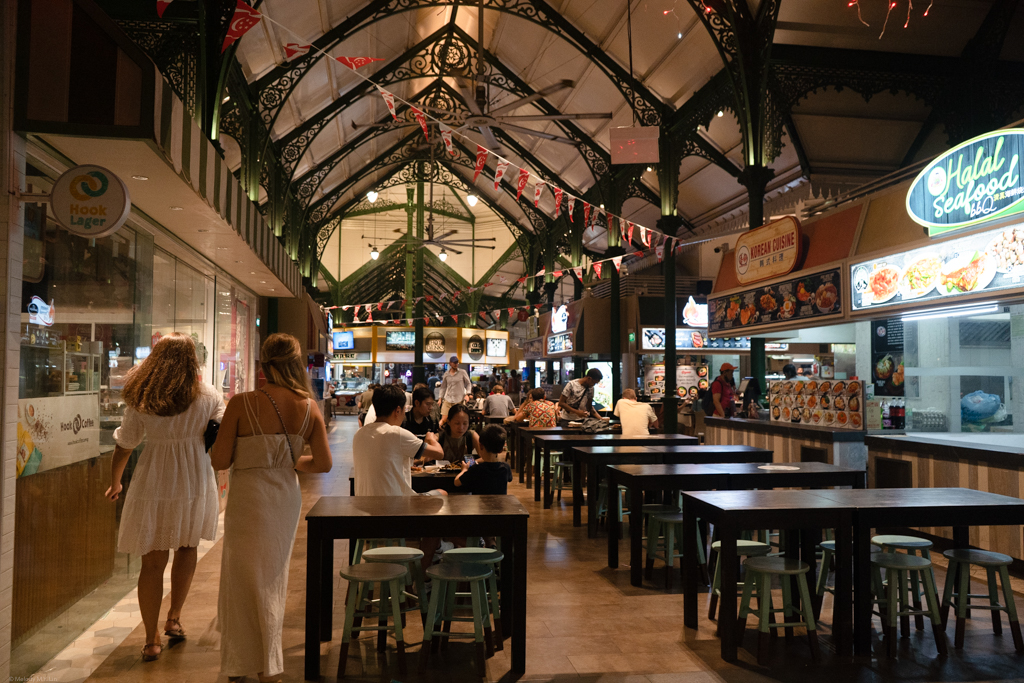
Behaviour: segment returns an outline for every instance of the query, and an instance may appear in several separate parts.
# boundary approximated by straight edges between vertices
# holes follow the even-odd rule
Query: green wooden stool
[[[572,484],[565,484],[565,476],[567,472],[570,477],[573,476],[574,468],[574,463],[567,461],[556,461],[553,466],[554,470],[554,474],[552,488],[553,491],[557,491],[557,500],[561,502],[561,493],[564,488],[572,489]]]
[[[608,499],[608,481],[601,481],[598,486],[598,499],[597,503],[596,514],[599,520],[603,519],[607,520],[609,508]],[[628,514],[628,510],[623,501],[623,495],[627,488],[621,485],[617,487],[616,510],[617,522],[622,523],[624,514]]]
[[[910,555],[920,554],[920,556],[930,561],[930,550],[933,544],[929,540],[913,536],[899,535],[875,535],[870,542],[874,544],[880,546],[883,552],[892,552],[901,549]],[[921,610],[921,593],[920,578],[917,571],[910,574],[910,588],[914,609]],[[909,617],[903,617],[900,625],[903,637],[909,636]],[[924,630],[923,616],[915,615],[915,628],[920,631]],[[933,569],[929,569],[933,585],[937,585]]]
[[[963,549],[952,549],[944,552],[943,556],[949,561],[941,606],[943,629],[946,625],[950,606],[955,606],[957,620],[954,647],[960,650],[963,646],[966,617],[969,609],[991,610],[993,630],[996,635],[1002,635],[1001,612],[1007,613],[1016,651],[1024,651],[1024,646],[1012,591],[1009,580],[1008,568],[1013,560],[1009,555],[987,551]],[[970,580],[970,564],[984,568],[987,572],[988,594],[969,594]],[[997,572],[1001,581],[1006,605],[1001,605],[998,600]],[[989,599],[989,605],[970,604],[970,598]],[[959,586],[955,586],[957,569],[959,569]]]
[[[661,559],[666,564],[666,584],[671,585],[673,572],[676,558],[682,558],[683,516],[681,512],[661,512],[650,515],[648,531],[646,570],[647,578],[651,578],[655,559]],[[707,562],[698,527],[696,552],[698,557],[698,561],[706,581],[708,576],[707,571]],[[695,526],[698,521],[694,520]]]
[[[362,558],[365,563],[389,563],[407,566],[409,572],[406,579],[406,589],[401,594],[402,603],[407,598],[415,599],[415,604],[409,604],[402,609],[403,619],[405,614],[412,611],[419,611],[424,619],[427,611],[427,599],[422,571],[422,560],[424,553],[418,549],[400,546],[396,547],[380,547],[363,550]],[[415,585],[415,593],[409,593],[408,587]]]
[[[355,539],[352,560],[352,565],[359,564],[362,560],[362,553],[367,549],[383,547],[404,547],[406,544],[404,538],[375,538],[371,539]]]
[[[487,581],[487,605],[490,611],[490,620],[485,620],[485,641],[489,649],[503,650],[503,639],[501,623],[500,596],[498,589],[497,576],[498,569],[504,558],[503,553],[493,549],[473,547],[451,549],[442,555],[442,562],[460,562],[470,564],[484,565],[491,569],[491,575]],[[492,645],[491,621],[493,621],[494,636]],[[459,593],[458,597],[470,597],[468,593]]]
[[[943,657],[948,653],[944,629],[941,618],[930,559],[904,553],[881,552],[871,554],[871,563],[876,591],[883,590],[882,569],[886,569],[885,597],[878,602],[885,607],[884,630],[888,656],[895,657],[897,652],[896,635],[897,618],[907,619],[911,616],[927,615],[930,619],[938,653]],[[922,578],[927,609],[919,609],[920,596],[912,596],[913,574]]]
[[[350,642],[354,633],[364,631],[383,632],[385,645],[387,632],[391,630],[395,634],[399,671],[405,674],[404,645],[400,599],[408,569],[403,565],[387,563],[365,563],[342,568],[340,575],[349,582],[350,588],[347,599],[337,677],[344,678]],[[363,619],[378,618],[377,626],[355,626],[354,621],[358,610]],[[380,599],[376,601],[366,600],[366,591],[375,584],[380,584]],[[376,612],[369,610],[375,601],[378,607]],[[365,601],[368,606],[368,611],[361,611]],[[389,612],[392,619],[392,626],[388,625]],[[378,651],[384,651],[378,639]]]
[[[743,563],[746,573],[737,624],[737,638],[741,642],[745,631],[747,615],[754,612],[749,603],[756,586],[758,601],[758,627],[760,632],[758,646],[758,664],[767,665],[770,629],[786,628],[787,640],[791,637],[793,627],[805,626],[813,660],[817,663],[820,659],[813,608],[806,580],[809,565],[801,561],[779,557],[760,556],[747,558]],[[771,585],[773,576],[781,576],[783,607],[775,610],[772,603]],[[796,577],[801,604],[799,609],[793,606],[790,577]],[[784,622],[772,624],[771,615],[780,612],[784,613]],[[795,611],[802,614],[804,621],[789,621]]]
[[[822,559],[816,587],[816,595],[821,598],[825,592],[834,593],[834,588],[827,585],[827,580],[832,559],[835,555],[835,540],[828,540],[822,542],[819,546],[822,550]],[[871,544],[869,553],[881,552],[882,549],[878,546]]]
[[[756,557],[768,555],[771,551],[771,546],[766,543],[742,539],[736,541],[737,557]],[[719,554],[716,560],[709,607],[708,618],[713,621],[716,617],[718,601],[721,593],[721,558]],[[711,546],[713,552],[720,554],[721,541],[714,541]]]
[[[455,621],[473,622],[477,654],[477,672],[481,677],[486,675],[486,653],[484,629],[487,599],[486,581],[494,573],[484,565],[452,562],[443,562],[428,569],[426,574],[433,582],[424,634],[424,643],[421,649],[420,670],[425,669],[432,650],[437,648],[440,640],[445,644],[450,637],[469,637],[468,634],[451,634],[451,624]],[[472,614],[471,618],[455,616],[458,583],[468,583]],[[442,630],[436,630],[439,617],[442,622]],[[434,636],[441,637],[435,641]]]

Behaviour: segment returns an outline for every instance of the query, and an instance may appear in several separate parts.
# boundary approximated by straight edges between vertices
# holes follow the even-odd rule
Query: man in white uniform
[[[623,391],[622,398],[615,404],[614,415],[620,418],[623,436],[649,435],[649,428],[655,428],[657,424],[657,418],[651,406],[646,403],[641,403],[636,400],[636,391],[630,388]]]

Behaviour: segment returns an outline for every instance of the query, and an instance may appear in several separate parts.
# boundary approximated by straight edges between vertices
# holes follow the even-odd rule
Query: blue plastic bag
[[[985,419],[992,416],[999,410],[1001,403],[1000,397],[997,395],[987,394],[979,390],[966,395],[961,400],[962,420],[969,421],[977,421]]]

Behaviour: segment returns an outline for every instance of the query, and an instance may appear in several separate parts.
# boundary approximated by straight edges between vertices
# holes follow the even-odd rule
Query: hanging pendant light
[[[442,248],[442,249],[438,256],[441,261],[444,262],[446,261],[448,256],[444,248]]]
[[[377,260],[379,256],[379,252],[378,251],[374,245],[371,245],[370,257],[374,260]]]
[[[367,198],[371,204],[375,203],[378,197],[378,192],[372,190],[367,193]]]
[[[466,197],[468,203],[470,207],[475,207],[478,202],[478,198],[474,195],[471,194]]]

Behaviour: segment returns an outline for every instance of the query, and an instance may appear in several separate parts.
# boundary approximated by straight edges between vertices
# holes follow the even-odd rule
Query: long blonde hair
[[[306,369],[306,358],[299,340],[294,336],[284,333],[276,333],[269,336],[264,342],[261,348],[261,364],[268,381],[279,386],[287,388],[305,398],[313,398],[310,382]]]
[[[123,399],[128,406],[143,413],[160,416],[173,416],[185,412],[198,396],[200,391],[200,369],[195,344],[189,336],[176,332],[163,337],[153,347],[149,356],[128,372],[122,394]]]

